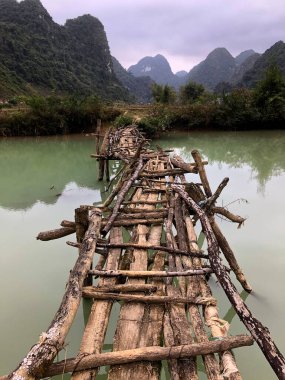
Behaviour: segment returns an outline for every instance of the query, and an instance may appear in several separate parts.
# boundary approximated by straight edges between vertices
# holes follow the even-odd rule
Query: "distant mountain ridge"
[[[151,87],[154,82],[149,76],[136,77],[123,68],[123,67],[115,57],[112,57],[114,71],[117,77],[122,84],[129,92],[131,96],[133,96],[134,100],[140,103],[147,103],[151,102],[152,98],[152,94]]]
[[[241,80],[241,84],[248,87],[252,87],[264,76],[267,69],[270,65],[277,65],[280,69],[284,76],[285,74],[285,43],[282,41],[278,41],[261,55],[258,58],[254,63],[254,64],[250,69],[246,71]]]
[[[113,99],[127,99],[129,94],[118,80],[114,72],[109,47],[103,25],[98,19],[90,15],[85,15],[72,20],[68,20],[64,26],[56,24],[43,6],[39,0],[24,0],[20,2],[13,0],[0,0],[0,96],[11,95],[21,92],[26,94],[39,93],[48,93],[52,91],[64,93],[96,94],[104,98]]]
[[[177,89],[188,82],[191,81],[202,84],[207,90],[214,90],[217,85],[221,82],[235,83],[241,79],[246,71],[252,68],[252,67],[259,55],[251,49],[240,53],[235,59],[226,48],[217,48],[208,54],[205,60],[201,62],[190,70],[189,73],[183,70],[174,74],[171,69],[170,65],[165,57],[160,54],[153,57],[147,56],[138,61],[138,63],[129,67],[128,72],[133,74],[136,78],[141,77],[149,76],[157,83],[163,85],[167,84]]]
[[[137,77],[141,77],[148,76],[154,81],[159,84],[165,85],[166,84],[172,86],[177,89],[184,82],[183,78],[185,77],[179,75],[175,75],[172,71],[170,65],[165,57],[160,54],[155,55],[157,56],[152,57],[148,56],[143,58],[136,64],[129,67],[128,72]]]

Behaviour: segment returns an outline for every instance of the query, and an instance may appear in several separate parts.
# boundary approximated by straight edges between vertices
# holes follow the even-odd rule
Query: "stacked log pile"
[[[248,292],[252,290],[215,218],[218,213],[240,226],[244,219],[215,204],[229,179],[224,179],[214,193],[211,189],[205,170],[206,163],[197,151],[192,151],[193,163],[186,163],[178,156],[171,157],[160,146],[156,150],[150,149],[149,143],[134,125],[107,132],[103,140],[103,147],[92,156],[99,160],[100,179],[107,173],[106,166],[110,159],[121,159],[123,168],[105,203],[99,206],[82,206],[76,209],[75,222],[63,221],[61,228],[39,234],[38,239],[46,241],[76,233],[76,241],[68,244],[79,249],[79,257],[71,274],[62,303],[50,327],[17,368],[9,377],[15,379],[34,379],[70,372],[73,379],[95,379],[100,366],[110,366],[108,380],[147,379],[152,380],[161,378],[162,360],[167,360],[170,377],[175,380],[198,379],[197,358],[202,355],[205,374],[209,380],[242,379],[231,349],[257,342],[279,379],[285,379],[285,361],[266,329],[251,313],[239,295],[228,273],[232,271],[243,288]],[[77,357],[62,362],[52,363],[62,346],[82,297],[91,298],[93,303]],[[207,281],[210,275],[215,275],[240,318],[252,336],[229,336],[229,323],[221,319],[218,313],[217,302]],[[104,342],[114,301],[119,303],[120,307],[113,344],[113,352],[103,353]],[[198,246],[196,230],[200,224],[207,241],[207,253]],[[99,257],[95,269],[91,267],[95,251]],[[222,264],[222,254],[229,267]]]

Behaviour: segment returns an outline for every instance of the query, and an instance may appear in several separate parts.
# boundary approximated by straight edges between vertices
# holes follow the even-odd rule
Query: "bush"
[[[117,117],[116,118],[114,122],[115,127],[119,128],[120,127],[125,127],[125,126],[133,124],[133,118],[131,116],[127,115],[121,115]]]

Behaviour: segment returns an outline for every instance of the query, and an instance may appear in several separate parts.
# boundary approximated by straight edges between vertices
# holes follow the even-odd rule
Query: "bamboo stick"
[[[80,304],[82,285],[92,261],[96,246],[97,239],[99,235],[101,216],[101,210],[95,209],[91,213],[89,226],[83,241],[79,256],[72,271],[71,271],[65,292],[60,306],[48,330],[40,336],[39,342],[32,347],[30,351],[17,368],[10,376],[11,379],[16,380],[22,379],[29,380],[43,377],[47,367],[51,364],[57,354],[63,347],[65,338],[75,317],[78,308]]]

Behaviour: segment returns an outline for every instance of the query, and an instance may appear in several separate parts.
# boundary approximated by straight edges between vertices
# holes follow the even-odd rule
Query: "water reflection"
[[[82,136],[71,136],[67,137],[33,138],[0,139],[0,176],[1,180],[0,193],[0,206],[14,210],[31,208],[38,200],[47,204],[55,204],[60,196],[66,197],[71,196],[74,190],[78,187],[96,189],[102,192],[105,190],[105,184],[101,182],[97,182],[97,164],[95,160],[90,158],[90,153],[93,153],[95,149],[95,143],[94,138]],[[118,163],[113,162],[110,172],[115,172]],[[73,188],[69,184],[75,184]]]
[[[190,151],[193,149],[197,149],[208,159],[210,163],[226,164],[234,168],[240,168],[247,164],[251,169],[253,178],[257,180],[260,192],[264,190],[266,184],[273,176],[277,176],[285,170],[285,131],[250,131],[248,132],[208,132],[204,133],[198,132],[180,133],[173,133],[160,140],[160,145],[165,148],[174,148],[177,153],[182,155],[187,162],[193,162]]]

